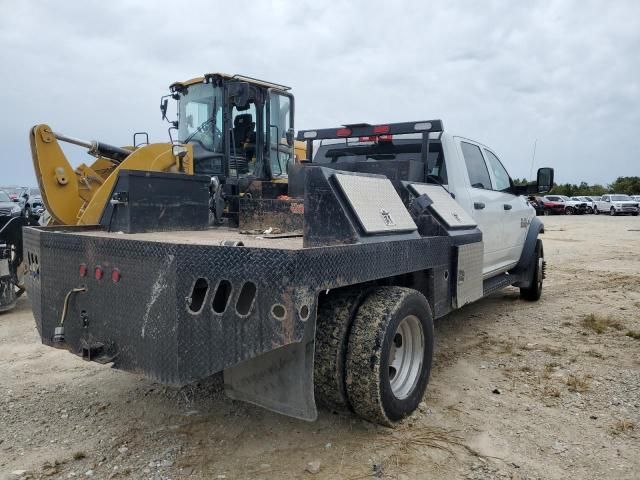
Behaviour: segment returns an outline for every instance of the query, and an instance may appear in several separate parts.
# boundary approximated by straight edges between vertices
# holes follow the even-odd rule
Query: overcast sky
[[[443,119],[446,130],[486,143],[496,151],[513,177],[529,177],[534,140],[538,140],[534,166],[554,166],[557,182],[610,182],[620,175],[640,175],[640,1],[465,1],[365,2],[279,1],[269,2],[221,1],[138,2],[116,0],[51,2],[23,0],[0,0],[0,106],[1,184],[35,184],[28,142],[29,127],[44,122],[67,135],[122,145],[130,143],[133,131],[148,130],[152,141],[167,141],[167,124],[160,120],[159,100],[173,81],[184,80],[210,72],[240,73],[292,86],[296,101],[296,129],[330,127],[346,123]],[[69,154],[75,164],[84,157],[78,150]]]

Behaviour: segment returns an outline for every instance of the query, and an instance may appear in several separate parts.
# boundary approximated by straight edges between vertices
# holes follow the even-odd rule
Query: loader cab
[[[171,85],[172,96],[178,103],[178,117],[174,125],[178,131],[178,142],[191,144],[194,152],[194,173],[218,177],[222,184],[238,186],[232,190],[243,192],[254,181],[280,182],[286,181],[289,164],[294,161],[293,131],[294,109],[294,100],[287,87],[239,75],[208,74],[203,77]]]

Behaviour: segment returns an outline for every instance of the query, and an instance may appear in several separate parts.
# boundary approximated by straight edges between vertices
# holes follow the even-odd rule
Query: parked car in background
[[[631,196],[632,200],[633,200],[637,202],[640,202],[640,195],[633,195]]]
[[[547,195],[543,198],[549,202],[562,203],[564,206],[564,214],[568,215],[581,214],[586,213],[587,202],[573,200],[567,196],[559,195]]]
[[[640,210],[640,202],[633,200],[630,196],[623,194],[606,194],[601,197],[600,201],[596,202],[595,214],[604,213],[608,213],[613,216],[621,214],[629,214],[637,216]]]
[[[589,198],[590,197],[582,196],[579,196],[575,197],[571,197],[572,200],[586,203],[586,213],[589,214],[593,214],[595,205],[594,201]]]
[[[565,204],[561,202],[555,202],[546,200],[545,197],[531,196],[528,201],[531,206],[536,210],[536,214],[539,215],[564,214]]]
[[[12,200],[8,193],[0,189],[0,217],[13,217],[20,216],[22,212],[22,209],[17,201]]]
[[[24,209],[23,209],[25,217],[31,217],[37,219],[42,215],[44,211],[44,207],[40,191],[38,188],[26,188],[23,192],[20,197],[24,199]]]

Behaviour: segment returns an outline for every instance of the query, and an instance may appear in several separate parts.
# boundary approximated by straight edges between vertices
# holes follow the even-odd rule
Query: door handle
[[[485,203],[481,202],[474,202],[474,209],[484,209],[485,207]]]
[[[503,204],[504,211],[505,210],[510,210],[512,209],[512,205],[510,204]]]

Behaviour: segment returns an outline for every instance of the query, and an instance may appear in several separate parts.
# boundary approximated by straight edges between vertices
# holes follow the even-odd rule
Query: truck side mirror
[[[544,167],[537,170],[537,180],[536,184],[538,193],[542,193],[550,191],[553,185],[554,173],[553,168]]]

